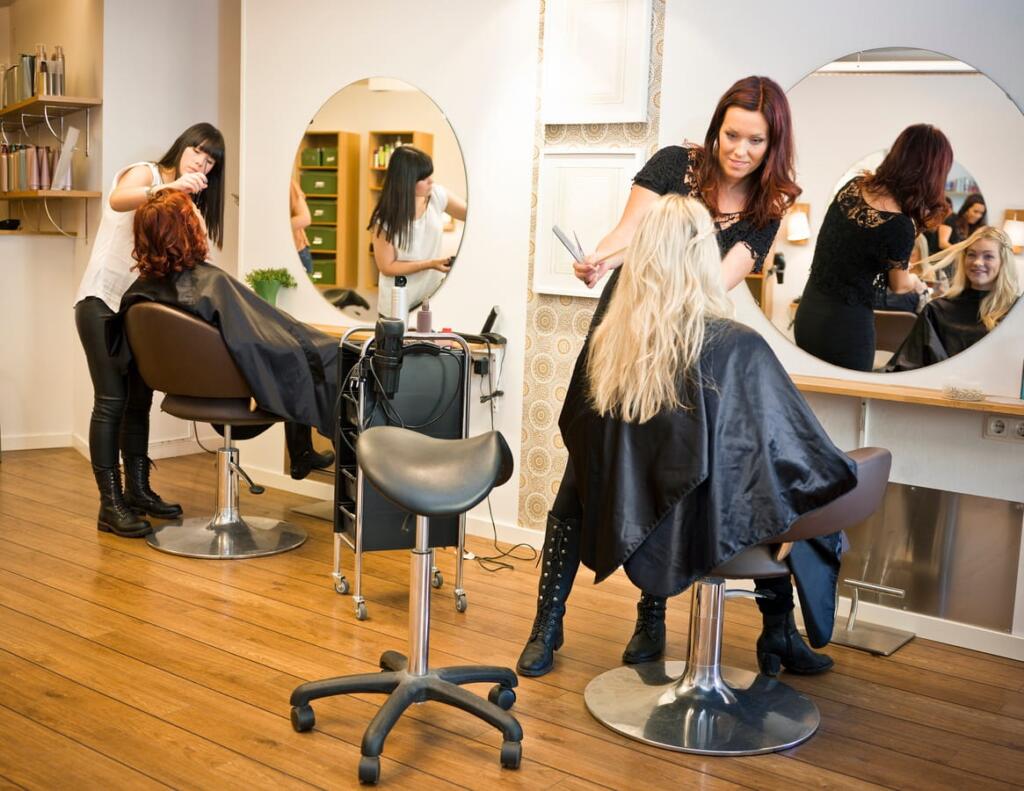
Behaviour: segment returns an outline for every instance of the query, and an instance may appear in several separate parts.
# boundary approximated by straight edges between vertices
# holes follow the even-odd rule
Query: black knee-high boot
[[[163,519],[175,519],[182,516],[183,512],[179,504],[166,502],[150,488],[149,477],[150,466],[154,463],[146,456],[124,456],[125,492],[124,499],[127,505],[150,516]]]
[[[634,634],[625,649],[622,658],[624,663],[634,664],[658,660],[664,655],[666,635],[665,624],[666,598],[643,593],[637,605],[637,618]]]
[[[130,538],[143,537],[152,532],[150,523],[135,513],[125,502],[122,490],[120,471],[116,468],[106,468],[93,466],[93,469],[100,495],[100,507],[97,523],[98,529],[103,532],[110,532],[122,537]]]
[[[755,579],[755,592],[769,595],[756,599],[762,615],[763,629],[756,646],[758,664],[762,674],[775,677],[783,668],[792,673],[810,675],[826,672],[834,665],[833,659],[827,655],[815,652],[806,644],[797,630],[793,613],[794,605],[792,583],[788,577]]]
[[[560,520],[549,512],[542,557],[536,617],[528,640],[517,663],[517,671],[523,675],[534,677],[548,673],[553,668],[554,654],[563,644],[563,633],[562,622],[566,607],[566,600],[571,590],[580,562],[580,536],[578,519]]]

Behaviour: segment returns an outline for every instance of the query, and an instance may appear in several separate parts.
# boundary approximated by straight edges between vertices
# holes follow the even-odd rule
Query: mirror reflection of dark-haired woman
[[[159,518],[175,518],[183,513],[179,505],[165,502],[150,489],[148,447],[152,391],[145,387],[123,344],[117,354],[108,352],[106,327],[117,313],[124,293],[136,279],[132,251],[134,246],[133,225],[135,211],[155,193],[167,190],[188,194],[203,218],[210,238],[220,247],[223,237],[224,170],[225,148],[222,133],[209,123],[198,123],[185,130],[158,162],[139,162],[117,171],[103,211],[90,258],[75,300],[75,319],[95,392],[89,432],[90,456],[100,495],[99,530],[125,537],[140,537],[152,532],[144,514]],[[123,489],[118,464],[119,448],[126,469]]]
[[[433,181],[434,162],[426,153],[410,145],[400,145],[391,154],[380,198],[371,215],[368,228],[372,233],[374,259],[379,272],[378,312],[389,316],[395,276],[405,276],[407,283],[408,306],[415,307],[433,294],[451,268],[452,259],[441,256],[445,213],[457,220],[465,220],[467,212],[465,201]]]

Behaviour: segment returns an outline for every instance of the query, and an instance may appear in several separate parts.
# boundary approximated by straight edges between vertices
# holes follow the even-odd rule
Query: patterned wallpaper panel
[[[543,530],[548,511],[557,492],[567,457],[557,424],[569,380],[596,306],[596,299],[536,294],[528,287],[522,436],[520,479],[519,525]],[[653,0],[651,61],[649,75],[648,123],[568,125],[542,125],[538,116],[533,161],[530,242],[529,279],[532,284],[536,232],[537,195],[540,151],[543,146],[608,147],[643,147],[649,157],[657,147],[664,32],[665,0]],[[538,57],[543,62],[543,5],[542,1]]]

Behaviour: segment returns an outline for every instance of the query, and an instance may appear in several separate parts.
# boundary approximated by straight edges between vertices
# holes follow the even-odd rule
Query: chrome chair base
[[[175,555],[208,559],[236,559],[272,555],[291,550],[301,545],[307,538],[305,531],[287,522],[272,518],[239,516],[232,522],[214,525],[214,520],[209,518],[191,518],[155,527],[154,532],[147,537],[147,543],[155,549]]]
[[[874,655],[889,656],[915,637],[915,633],[881,625],[856,622],[852,628],[848,627],[848,619],[840,618],[836,622],[831,640],[832,643],[865,651]]]
[[[721,682],[708,688],[687,682],[685,661],[660,661],[615,668],[596,677],[585,687],[585,702],[592,715],[610,729],[638,741],[676,751],[710,755],[732,756],[769,753],[790,748],[808,739],[818,728],[820,721],[818,709],[810,699],[785,684],[763,675],[721,665]]]

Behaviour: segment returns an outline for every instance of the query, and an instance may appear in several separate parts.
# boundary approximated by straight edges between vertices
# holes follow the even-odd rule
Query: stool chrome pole
[[[429,615],[431,588],[432,551],[429,547],[429,521],[427,517],[416,515],[416,545],[411,552],[411,579],[409,595],[409,641],[408,674],[415,676],[424,676],[428,671],[429,645]]]
[[[614,668],[591,680],[585,691],[585,703],[594,717],[612,730],[639,741],[677,751],[714,755],[747,755],[785,750],[804,741],[816,731],[821,718],[812,700],[780,682],[766,676],[731,667],[723,667],[720,663],[726,580],[711,576],[694,583],[691,608],[689,656],[687,662],[663,661]]]

